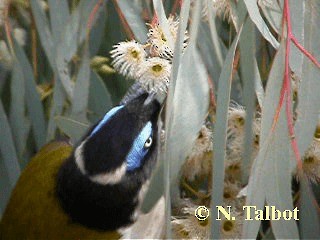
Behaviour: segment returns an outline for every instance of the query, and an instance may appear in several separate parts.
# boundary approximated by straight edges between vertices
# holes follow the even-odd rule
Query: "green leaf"
[[[216,58],[211,57],[213,58],[211,59],[217,59],[219,66],[221,69],[223,62],[223,57],[222,48],[221,50],[222,45],[220,43],[216,27],[214,20],[213,7],[211,3],[211,0],[207,0],[208,12],[208,18],[210,29],[211,39],[215,50],[216,56]],[[200,42],[202,42],[201,40]]]
[[[263,105],[264,99],[264,89],[262,85],[262,82],[258,66],[256,58],[254,59],[254,63],[255,81],[255,89],[258,102],[260,107],[264,106]]]
[[[110,94],[102,80],[98,74],[94,72],[91,72],[91,79],[89,93],[89,116],[88,116],[91,121],[91,122],[95,122],[99,120],[103,115],[111,109],[113,105]]]
[[[164,193],[164,190],[166,190],[165,194],[166,198],[166,207],[167,217],[169,216],[170,206],[169,199],[170,201],[170,160],[165,158],[165,151],[159,151],[157,159],[158,159],[158,167],[151,180],[149,189],[147,193],[144,201],[142,205],[142,210],[147,213],[150,209],[156,202]],[[190,7],[190,0],[185,0],[182,5],[180,17],[181,20],[179,26],[177,39],[175,43],[175,47],[173,59],[173,63],[168,94],[166,104],[166,126],[169,126],[168,123],[171,116],[171,111],[173,104],[173,99],[175,90],[175,86],[178,73],[180,65],[180,61],[182,53],[182,47],[185,31],[186,30]],[[159,191],[152,191],[153,188]]]
[[[292,161],[295,161],[291,147],[287,124],[287,119],[285,109],[285,107],[283,107],[276,127],[274,131],[274,135],[271,136],[269,141],[264,144],[268,144],[268,150],[264,160],[265,164],[265,172],[267,181],[264,185],[264,189],[265,191],[267,204],[270,206],[274,206],[282,212],[286,210],[294,210],[293,203],[291,186],[292,178]],[[291,220],[286,220],[281,218],[280,220],[271,220],[272,229],[276,239],[299,239],[299,234],[296,221],[292,218]]]
[[[240,40],[240,47],[241,55],[240,53],[241,74],[243,82],[243,88],[244,104],[246,108],[245,133],[244,147],[242,161],[242,183],[245,184],[247,183],[249,175],[249,171],[252,159],[253,141],[253,131],[252,126],[255,110],[256,105],[255,92],[255,79],[256,75],[255,68],[255,38],[254,25],[248,17],[244,25]]]
[[[172,50],[174,48],[174,44],[173,37],[170,31],[169,24],[167,20],[167,19],[162,2],[163,1],[153,0],[153,4],[154,8],[156,14],[160,25],[164,35],[167,40],[169,46]]]
[[[64,133],[70,137],[72,142],[75,143],[80,140],[83,135],[87,130],[89,126],[87,123],[84,123],[74,119],[66,117],[60,116],[59,116],[55,118],[55,121],[58,126]]]
[[[232,74],[235,51],[242,31],[242,27],[241,27],[229,50],[225,60],[223,66],[219,79],[219,83],[217,95],[217,103],[216,122],[214,128],[214,134],[213,139],[217,139],[214,142],[214,149],[216,149],[214,152],[213,171],[212,175],[213,187],[214,191],[212,191],[211,212],[212,219],[216,219],[217,213],[217,208],[214,206],[222,205],[224,173],[224,164],[227,134],[227,118],[230,100],[231,85],[232,79]],[[220,221],[211,221],[211,238],[219,239],[220,235]]]
[[[55,46],[58,46],[65,24],[67,21],[69,17],[69,8],[67,0],[48,0],[50,19],[51,26],[53,38],[54,38]]]
[[[269,29],[267,25],[260,14],[258,6],[256,1],[248,0],[244,0],[245,4],[246,4],[249,15],[252,21],[253,21],[260,32],[267,41],[271,43],[271,44],[276,50],[279,46],[279,44],[278,42],[272,34]]]
[[[218,80],[218,76],[220,75],[222,64],[223,66],[223,60],[226,54],[227,50],[227,49],[221,41],[221,39],[216,39],[217,42],[211,43],[213,42],[211,39],[213,34],[212,33],[210,37],[210,32],[212,31],[216,31],[216,29],[209,28],[204,22],[201,22],[199,28],[199,35],[197,44],[199,48],[199,52],[201,53],[202,58],[206,65],[206,67],[209,73],[211,78],[215,85],[216,87]]]
[[[274,60],[273,66],[270,73],[264,102],[262,110],[262,125],[260,141],[260,151],[252,169],[252,174],[249,181],[248,190],[248,195],[246,205],[255,206],[260,210],[263,206],[266,199],[269,206],[274,206],[281,211],[293,209],[293,203],[291,191],[291,187],[292,169],[295,164],[289,137],[285,111],[285,105],[283,106],[278,120],[274,130],[272,130],[272,126],[274,118],[278,105],[284,72],[285,52],[284,42],[282,42],[278,52]],[[276,238],[284,238],[295,239],[299,237],[296,223],[293,219],[288,221],[282,220],[276,221],[272,221],[272,229]],[[243,238],[256,238],[260,224],[260,221],[245,221],[243,228]]]
[[[300,152],[302,156],[309,146],[313,138],[314,132],[318,121],[318,117],[320,110],[319,101],[320,103],[320,93],[319,77],[320,71],[308,58],[304,56],[302,69],[301,82],[299,85],[298,96],[298,104],[297,111],[299,114],[295,126],[296,135]],[[320,43],[314,40],[320,37],[320,31],[317,25],[320,20],[319,12],[316,12],[316,8],[312,8],[310,4],[306,4],[305,19],[305,32],[304,36],[305,40],[305,48],[313,54],[316,59],[320,59]],[[290,60],[295,61],[292,55]]]
[[[25,90],[24,86],[25,82],[23,73],[20,65],[17,61],[13,66],[13,70],[11,80],[11,91],[10,89],[11,95],[10,108],[9,117],[12,133],[14,137],[13,139],[17,152],[17,154],[21,160],[21,158],[25,149],[30,125],[28,124],[27,119],[25,115]]]
[[[170,184],[173,202],[179,196],[178,182],[179,174],[181,166],[192,148],[194,142],[204,122],[208,111],[209,97],[209,91],[208,80],[205,66],[199,54],[196,49],[196,41],[198,33],[197,28],[200,18],[200,8],[201,4],[197,3],[194,10],[193,19],[191,27],[190,38],[189,44],[181,58],[180,66],[178,72],[175,84],[175,89],[171,109],[171,117],[168,124],[166,124],[166,149],[165,158],[171,165],[171,177]]]
[[[92,56],[96,55],[100,48],[102,42],[106,40],[105,37],[105,33],[107,17],[107,13],[106,8],[102,8],[102,13],[100,14],[99,15],[96,21],[96,23],[92,28],[90,32],[89,48],[90,56]]]
[[[56,116],[61,115],[63,109],[63,105],[66,99],[66,95],[64,91],[63,87],[59,79],[57,79],[54,86],[53,97],[51,104],[49,120],[46,140],[47,142],[54,139],[56,131],[56,127],[57,128],[55,120],[54,120]]]
[[[72,82],[69,68],[69,64],[73,57],[76,53],[80,44],[82,44],[86,37],[88,32],[88,23],[92,12],[95,6],[98,4],[99,0],[86,1],[82,0],[77,7],[72,13],[68,21],[65,25],[65,27],[59,44],[59,48],[57,45],[57,57],[56,61],[57,67],[57,72],[67,94],[70,99],[73,99],[74,87]],[[91,24],[95,22],[97,18],[97,13],[95,17],[92,21]]]
[[[147,29],[145,24],[141,17],[141,12],[142,10],[137,8],[133,1],[129,0],[118,0],[117,3],[119,6],[123,15],[125,16],[126,20],[130,27],[134,35],[136,40],[141,43],[145,43],[147,39]]]
[[[44,49],[46,55],[50,63],[52,68],[54,69],[56,65],[55,60],[56,56],[55,45],[54,40],[52,36],[48,20],[45,13],[40,4],[39,0],[31,0],[30,2],[32,11],[32,15],[33,14],[40,39],[42,45]]]
[[[5,209],[10,198],[11,189],[11,185],[6,169],[1,152],[0,153],[0,187],[1,191],[0,198],[0,218],[2,218],[2,214],[4,213]]]
[[[280,31],[282,19],[282,10],[278,2],[278,0],[269,0],[267,1],[259,1],[259,6],[261,9],[265,17],[272,28],[276,33],[279,33]]]
[[[311,28],[311,26],[307,25],[304,24],[306,20],[308,22],[309,21],[304,19],[309,17],[309,15],[304,15],[306,14],[305,7],[305,1],[301,1],[289,0],[290,11],[292,24],[292,30],[293,34],[302,46],[303,44],[304,46],[304,28]],[[303,55],[301,51],[297,49],[293,43],[291,43],[290,54],[290,66],[295,73],[299,76],[301,76],[303,67]],[[308,33],[306,32],[306,34],[310,34]],[[314,25],[313,28],[315,27]]]
[[[3,106],[2,101],[0,101],[0,119],[1,131],[0,146],[1,156],[9,178],[10,184],[10,188],[14,188],[15,184],[19,177],[21,171],[20,168],[16,150],[14,145],[13,138],[10,126],[5,112]]]
[[[284,70],[284,62],[285,48],[283,42],[274,59],[273,66],[270,73],[266,91],[266,95],[263,103],[262,112],[262,118],[260,140],[260,149],[258,155],[253,164],[249,181],[246,205],[251,206],[256,206],[258,210],[263,208],[266,198],[265,185],[270,181],[265,170],[265,166],[270,149],[269,145],[270,137],[270,132],[273,120],[273,117],[276,112],[276,110],[280,96],[280,90],[282,86],[282,82]],[[244,221],[243,230],[243,238],[256,238],[260,225],[260,221]]]
[[[88,47],[85,47],[79,72],[78,71],[76,82],[75,84],[74,95],[72,102],[72,109],[71,118],[76,119],[77,119],[81,122],[85,122],[86,123],[88,122],[87,118],[88,100],[89,93],[90,75],[90,61],[89,56]]]
[[[142,212],[146,213],[150,211],[150,210],[160,198],[164,193],[164,186],[165,178],[164,180],[165,175],[164,166],[164,162],[163,158],[158,158],[157,166],[156,167],[150,182],[149,188],[147,192],[141,208]],[[159,135],[158,133],[159,138],[158,141],[160,141],[161,129],[160,127],[162,127],[161,120],[159,120],[158,123],[159,131]],[[160,151],[161,151],[160,147],[158,151],[158,156],[161,156]],[[169,186],[169,182],[167,185]]]
[[[38,150],[45,144],[46,140],[46,124],[43,107],[40,98],[40,96],[36,89],[36,85],[34,77],[32,68],[26,55],[24,51],[19,44],[15,43],[15,48],[16,56],[18,60],[20,66],[23,73],[24,80],[24,84],[26,96],[26,102],[28,113],[30,118],[36,146]]]
[[[300,180],[301,201],[301,205],[299,215],[299,220],[301,232],[301,239],[318,239],[320,235],[320,216],[318,210],[317,202],[315,198],[314,197],[310,184],[305,176],[303,176]]]

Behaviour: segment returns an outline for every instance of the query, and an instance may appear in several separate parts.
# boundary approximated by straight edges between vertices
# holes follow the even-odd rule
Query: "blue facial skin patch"
[[[108,112],[106,113],[104,117],[100,122],[94,129],[91,133],[90,136],[90,137],[92,136],[101,129],[108,120],[121,109],[123,108],[123,105],[119,106],[113,108]]]
[[[152,136],[152,123],[149,121],[141,131],[139,135],[135,139],[130,151],[127,156],[127,171],[131,171],[141,166],[141,162],[142,160],[148,152],[149,148],[145,148],[145,143],[148,139],[148,138]]]

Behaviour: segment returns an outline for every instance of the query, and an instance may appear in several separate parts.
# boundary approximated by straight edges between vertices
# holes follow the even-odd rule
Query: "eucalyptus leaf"
[[[289,135],[288,136],[287,118],[284,105],[283,105],[275,131],[277,133],[270,136],[270,142],[264,143],[269,145],[267,153],[264,160],[265,166],[265,173],[268,178],[268,182],[264,184],[267,204],[270,206],[275,206],[276,209],[282,212],[286,210],[294,210],[291,186],[292,178],[292,174],[291,161],[295,161],[291,147]],[[299,239],[299,234],[296,221],[292,218],[289,221],[282,218],[278,220],[271,220],[272,229],[274,234],[277,239]]]
[[[166,126],[166,150],[165,157],[171,164],[171,190],[173,202],[179,196],[178,179],[180,168],[190,151],[199,131],[204,122],[208,110],[209,98],[209,89],[207,75],[205,66],[196,48],[196,40],[198,33],[196,26],[198,26],[200,18],[200,8],[201,4],[198,3],[194,9],[193,20],[189,45],[182,56],[175,84],[175,89],[171,109],[171,117],[169,122]]]
[[[263,105],[264,99],[264,89],[262,84],[262,80],[260,75],[258,66],[256,58],[254,60],[254,66],[255,78],[254,76],[255,82],[255,89],[258,102],[260,107],[264,106]]]
[[[133,2],[132,0],[118,0],[117,3],[126,19],[126,20],[135,36],[135,39],[141,43],[145,43],[147,39],[147,30],[146,26],[144,22],[141,18],[141,9],[137,8],[137,7]]]
[[[255,94],[255,76],[256,78],[255,69],[255,38],[254,26],[251,20],[248,18],[245,23],[243,29],[240,40],[240,52],[241,50],[240,59],[242,80],[243,82],[244,101],[246,109],[245,132],[245,137],[243,154],[242,161],[242,183],[247,184],[248,179],[249,175],[249,171],[252,159],[253,141],[253,125],[252,125],[255,112],[256,103]]]
[[[249,15],[252,21],[253,21],[260,32],[269,43],[276,49],[279,47],[279,43],[278,42],[272,34],[269,29],[267,25],[260,14],[258,6],[256,1],[248,0],[244,0],[245,4],[246,4]]]
[[[89,94],[90,76],[90,61],[88,49],[88,46],[85,46],[84,53],[82,57],[82,60],[80,68],[77,77],[75,85],[75,89],[74,96],[72,102],[72,109],[71,118],[77,119],[82,122],[87,123],[88,121],[87,117],[88,101]]]
[[[278,104],[278,101],[280,97],[280,90],[282,86],[282,82],[284,70],[285,49],[284,42],[282,42],[276,55],[273,64],[269,77],[262,109],[262,117],[260,139],[260,149],[258,155],[255,160],[252,167],[248,185],[248,191],[246,205],[251,206],[256,206],[258,210],[263,208],[266,198],[266,194],[265,190],[266,186],[269,182],[270,173],[266,171],[266,165],[270,156],[270,149],[275,146],[270,143],[275,132],[271,132],[271,128]],[[243,238],[256,238],[260,225],[260,221],[244,221],[243,230]],[[278,157],[273,155],[272,159]]]
[[[15,142],[15,146],[17,151],[17,155],[21,158],[25,149],[28,132],[27,121],[25,114],[26,109],[25,102],[25,97],[24,78],[22,70],[20,65],[17,62],[14,66],[11,79],[11,97],[9,117],[12,133],[14,137],[13,140]]]
[[[21,171],[15,146],[14,145],[13,138],[10,126],[5,112],[3,106],[2,101],[0,101],[0,116],[1,134],[0,143],[1,159],[4,163],[5,168],[9,178],[10,184],[10,188],[12,189],[15,185],[15,184],[19,177]]]
[[[111,109],[113,105],[110,94],[105,85],[103,81],[98,74],[92,71],[90,75],[91,77],[89,92],[89,100],[88,104],[89,112],[88,117],[92,123],[96,122],[97,121],[107,112]]]
[[[57,72],[67,94],[70,99],[73,99],[74,90],[74,86],[72,82],[69,68],[69,64],[73,57],[76,53],[79,47],[83,42],[87,36],[89,32],[88,25],[91,20],[91,25],[94,24],[97,18],[97,13],[94,19],[91,19],[92,15],[91,14],[94,8],[99,4],[99,0],[86,1],[82,0],[78,5],[76,9],[73,11],[64,27],[63,33],[60,39],[59,48],[57,45],[57,55],[56,60]]]
[[[56,53],[55,48],[56,47],[52,35],[48,20],[44,11],[40,4],[39,0],[31,0],[30,2],[33,16],[34,16],[35,21],[37,29],[39,34],[40,40],[48,59],[50,63],[52,68],[54,69],[56,65],[55,64]]]
[[[169,24],[167,20],[167,19],[162,2],[163,1],[153,0],[153,4],[154,6],[155,12],[164,35],[166,40],[167,40],[169,46],[172,50],[174,47],[174,43],[172,34],[170,31]]]
[[[305,2],[306,1],[300,1],[290,0],[289,2],[292,25],[292,31],[295,37],[299,42],[302,45],[304,45],[304,36],[305,38],[304,29],[311,28],[312,28],[312,26],[308,25],[309,20],[305,20],[305,18],[309,18],[309,14],[306,15]],[[291,43],[290,60],[290,66],[295,73],[296,75],[301,76],[303,67],[303,56],[302,52],[298,49],[297,49],[293,43]],[[310,32],[307,32],[306,35],[307,38],[310,37]],[[320,19],[314,19],[314,23],[318,20]],[[316,28],[313,24],[313,30]],[[305,21],[307,21],[307,23],[305,26]]]
[[[51,102],[51,106],[50,111],[46,141],[54,140],[56,131],[57,128],[55,120],[55,117],[61,115],[63,108],[64,101],[66,100],[66,95],[64,91],[63,87],[60,81],[58,79],[55,83],[53,94],[53,98]]]
[[[46,134],[46,124],[43,107],[41,101],[39,93],[37,92],[35,79],[34,77],[32,68],[28,59],[24,51],[19,44],[15,43],[15,49],[17,60],[21,69],[23,73],[24,83],[23,87],[25,88],[26,105],[31,123],[35,141],[37,150],[38,150],[45,144]]]
[[[207,31],[211,34],[211,38],[217,57],[211,59],[216,59],[219,65],[219,68],[221,68],[223,63],[223,55],[224,57],[221,47],[222,49],[219,39],[216,26],[214,20],[215,17],[213,11],[213,7],[211,3],[211,0],[207,0],[208,12],[208,19],[210,30],[211,31]]]
[[[218,205],[222,205],[223,186],[224,176],[224,164],[227,134],[227,118],[230,100],[231,87],[232,79],[232,74],[235,51],[242,31],[242,26],[237,35],[229,49],[228,53],[224,62],[219,79],[219,83],[217,95],[217,103],[216,122],[214,127],[213,144],[215,150],[214,155],[212,179],[213,186],[212,197],[211,203],[212,219],[216,219],[217,214],[218,214],[216,206]],[[210,237],[217,239],[220,237],[220,221],[211,221],[211,232]]]
[[[157,157],[159,162],[156,171],[151,179],[150,186],[144,201],[142,205],[142,210],[147,213],[151,208],[164,193],[166,197],[166,216],[170,210],[170,204],[167,203],[170,199],[170,160],[165,157],[165,151],[160,149]],[[178,30],[178,34],[177,39],[175,43],[175,47],[173,59],[173,63],[170,81],[166,104],[166,113],[165,126],[170,126],[169,122],[171,118],[171,114],[175,89],[176,80],[178,75],[182,53],[182,48],[184,36],[186,30],[190,7],[190,0],[185,0],[182,5],[180,17],[180,22]],[[165,189],[168,192],[164,192]],[[164,144],[166,145],[166,140]],[[156,191],[151,190],[155,189]],[[168,215],[167,218],[168,223]]]
[[[55,121],[58,126],[65,134],[69,136],[73,144],[80,140],[83,135],[87,130],[89,126],[87,123],[84,123],[74,119],[66,117],[60,116],[59,116],[55,118]]]
[[[299,220],[301,232],[301,239],[315,239],[319,238],[320,234],[320,216],[316,204],[316,200],[314,197],[310,184],[305,176],[304,176],[300,179],[301,199],[301,205],[300,209]]]
[[[66,0],[48,0],[48,3],[50,11],[50,20],[52,33],[55,43],[56,47],[59,43],[65,24],[67,21],[69,17],[69,10],[68,1]]]
[[[263,1],[260,0],[259,2],[259,6],[261,9],[265,17],[268,21],[268,22],[274,31],[278,33],[280,32],[282,17],[282,10],[277,0],[273,0]],[[302,2],[304,1],[300,1],[298,2]]]
[[[319,104],[320,100],[320,96],[319,91],[320,91],[319,80],[320,69],[313,64],[308,58],[304,56],[303,61],[301,80],[299,84],[298,95],[298,104],[297,111],[299,114],[295,126],[296,135],[298,143],[299,151],[303,155],[312,141],[314,132],[318,121],[318,116],[320,112],[320,108]],[[304,36],[305,40],[305,48],[312,52],[316,59],[320,59],[320,42],[313,40],[320,36],[320,31],[316,24],[320,22],[320,15],[310,4],[306,4],[305,21],[305,32]],[[291,58],[289,59],[295,62],[295,59]]]

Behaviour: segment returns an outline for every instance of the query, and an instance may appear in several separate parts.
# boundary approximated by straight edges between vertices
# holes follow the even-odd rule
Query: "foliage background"
[[[161,162],[145,204],[150,206],[164,192],[167,200],[168,226],[170,222],[170,198],[174,204],[179,190],[177,182],[179,170],[188,153],[207,113],[210,98],[210,108],[214,113],[214,152],[212,206],[222,203],[228,107],[231,99],[245,106],[247,111],[245,156],[251,156],[250,140],[252,136],[251,124],[256,108],[261,109],[262,123],[260,151],[252,169],[247,168],[250,162],[243,162],[243,183],[249,182],[247,204],[262,207],[266,202],[281,209],[292,209],[291,180],[291,170],[296,167],[297,150],[303,155],[312,140],[319,113],[319,68],[290,42],[291,51],[286,44],[287,32],[282,29],[288,22],[288,16],[283,18],[284,3],[289,3],[291,16],[292,32],[296,38],[316,59],[320,60],[319,31],[316,24],[320,22],[318,0],[299,1],[291,0],[259,0],[229,1],[230,19],[221,17],[211,7],[207,8],[208,21],[201,18],[203,5],[212,1],[184,1],[181,9],[178,0],[153,1],[147,0],[90,1],[82,0],[37,1],[12,0],[8,5],[2,3],[1,30],[0,101],[0,123],[1,127],[0,142],[0,213],[4,210],[12,189],[21,171],[36,152],[47,142],[68,136],[74,144],[88,126],[93,123],[118,102],[132,83],[114,72],[109,66],[108,55],[113,45],[126,39],[134,38],[142,43],[146,40],[147,28],[144,22],[151,22],[155,11],[161,26],[166,29],[166,17],[170,13],[180,14],[180,41],[187,25],[190,35],[189,45],[184,54],[179,53],[183,43],[178,41],[172,46],[175,50],[171,82],[167,100],[165,121],[166,133],[165,149],[160,155]],[[281,238],[316,237],[320,236],[318,211],[320,206],[315,206],[308,181],[301,180],[301,206],[304,211],[301,215],[300,230],[294,221],[277,221],[272,223],[274,237]],[[286,78],[284,70],[290,68],[291,72],[300,80],[298,101],[291,101],[291,86],[287,84],[286,93],[282,91]],[[243,237],[255,238],[260,226],[258,221],[244,222]],[[290,101],[298,115],[294,126],[296,145],[289,136],[292,108],[286,104]],[[219,237],[219,223],[212,220],[212,233],[214,237]],[[16,28],[23,31],[24,41],[20,41]],[[282,97],[289,100],[279,108],[279,101]],[[212,207],[213,217],[217,213]],[[209,96],[209,90],[215,94]]]

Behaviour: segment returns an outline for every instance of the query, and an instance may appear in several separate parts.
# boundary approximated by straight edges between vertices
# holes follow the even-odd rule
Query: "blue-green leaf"
[[[39,0],[32,0],[30,1],[32,12],[34,17],[40,40],[48,59],[53,69],[55,68],[55,60],[56,56],[55,45],[54,40],[52,36],[48,20],[45,13],[40,4]]]
[[[89,118],[92,123],[97,121],[107,112],[111,109],[113,105],[110,94],[102,80],[98,74],[94,72],[91,72],[90,77],[91,75],[91,79],[89,93],[89,114]]]
[[[305,17],[309,18],[310,15],[304,15],[306,14],[305,7],[305,1],[301,1],[289,0],[290,11],[292,24],[292,32],[301,45],[304,45],[304,28],[311,28],[311,26],[309,25],[305,25]],[[301,76],[303,67],[303,55],[301,51],[297,49],[293,43],[291,43],[290,60],[290,66],[295,73],[296,75]],[[311,33],[307,32],[305,33],[308,35]]]
[[[278,33],[280,32],[282,17],[282,11],[281,7],[278,2],[278,0],[269,0],[267,1],[259,1],[259,6],[261,9],[265,17],[268,21],[268,22],[274,31]]]
[[[86,1],[82,0],[77,7],[72,13],[68,21],[65,25],[64,30],[58,47],[57,45],[57,56],[56,60],[57,68],[57,72],[67,94],[70,99],[73,99],[74,90],[74,86],[72,82],[69,68],[69,64],[72,58],[76,53],[80,44],[82,44],[86,37],[88,32],[88,24],[93,8],[98,4],[99,0]],[[92,25],[97,18],[97,13],[94,19],[92,19]]]
[[[269,78],[265,96],[262,108],[262,118],[260,140],[260,149],[258,155],[253,164],[249,181],[246,205],[251,206],[255,206],[259,209],[262,209],[265,203],[266,197],[265,186],[269,181],[269,175],[266,171],[265,165],[268,159],[270,148],[270,133],[274,115],[277,107],[281,89],[284,70],[284,62],[285,48],[282,42],[282,44],[274,59],[273,66],[269,75]],[[256,238],[260,225],[260,221],[244,221],[243,230],[243,238]]]
[[[55,45],[56,47],[59,43],[65,24],[67,21],[69,17],[69,10],[68,1],[66,0],[48,0],[50,19],[51,26],[53,38],[54,38]]]
[[[299,220],[301,232],[301,239],[318,239],[320,235],[320,217],[317,204],[315,203],[317,202],[313,194],[312,189],[308,180],[304,175],[300,180],[300,186],[301,206],[299,210]]]
[[[20,66],[23,73],[24,81],[24,85],[26,92],[26,101],[28,112],[30,118],[37,149],[39,150],[45,143],[46,137],[46,124],[43,107],[40,98],[39,94],[36,89],[36,85],[34,77],[32,68],[27,57],[25,53],[19,44],[15,44],[15,48],[17,60]]]
[[[141,12],[142,10],[138,8],[137,7],[131,0],[118,0],[117,3],[126,19],[126,20],[135,36],[135,39],[141,43],[145,43],[147,39],[147,29],[145,24],[141,17]]]
[[[320,93],[319,95],[320,90],[319,79],[320,69],[313,64],[305,55],[303,58],[303,63],[301,79],[301,83],[299,84],[298,97],[298,105],[297,110],[298,114],[298,118],[296,122],[295,129],[300,153],[303,155],[312,141],[314,132],[318,121],[318,117],[320,110]],[[320,59],[320,43],[314,40],[320,37],[320,31],[317,25],[320,20],[320,16],[316,9],[311,7],[310,4],[306,4],[305,19],[305,32],[304,36],[305,40],[305,48],[312,52],[316,59]],[[290,60],[295,61],[294,56],[291,56]]]
[[[57,116],[61,115],[63,108],[64,101],[66,100],[66,95],[64,91],[63,87],[59,79],[57,79],[55,83],[53,94],[53,98],[51,104],[49,119],[47,134],[46,142],[47,140],[47,142],[53,139],[54,139],[57,127],[56,125],[55,118]]]
[[[258,6],[256,1],[248,0],[244,0],[245,4],[246,4],[249,15],[252,21],[253,21],[260,32],[267,41],[270,42],[273,47],[277,49],[279,47],[279,43],[272,34],[269,29],[267,25],[260,14]]]
[[[1,131],[0,146],[1,156],[3,160],[4,164],[6,168],[10,183],[10,187],[12,188],[16,185],[15,184],[19,177],[21,171],[20,168],[16,150],[14,144],[10,126],[5,112],[3,106],[2,101],[0,101],[0,119]]]
[[[16,62],[14,65],[11,80],[11,86],[10,84],[11,89],[10,91],[11,95],[10,108],[9,117],[12,133],[14,137],[13,139],[17,152],[18,157],[21,158],[25,149],[29,129],[26,118],[25,113],[26,108],[25,103],[25,93],[24,82],[25,82],[23,73],[20,64]]]
[[[212,213],[212,219],[216,219],[217,214],[217,210],[216,205],[222,205],[222,201],[224,174],[224,164],[226,144],[227,132],[227,118],[230,100],[230,96],[232,79],[232,74],[235,51],[242,31],[242,27],[241,27],[229,50],[225,60],[223,66],[219,79],[218,94],[217,103],[216,122],[214,128],[215,129],[213,138],[214,139],[214,152],[213,171],[212,178],[214,191],[212,193],[211,209]],[[219,238],[220,234],[220,221],[211,221],[211,237],[217,239]]]
[[[168,44],[169,45],[172,50],[174,46],[174,44],[173,37],[170,31],[169,24],[167,20],[167,19],[162,2],[163,1],[153,0],[153,3],[155,12],[157,15],[158,20],[164,35],[167,40]]]
[[[87,123],[81,122],[77,120],[71,118],[60,116],[59,116],[55,118],[56,123],[61,130],[67,135],[69,136],[73,144],[80,140],[83,135],[87,130],[89,126]]]
[[[88,102],[89,93],[90,75],[90,62],[88,48],[86,45],[82,59],[82,61],[79,72],[78,72],[76,81],[75,85],[74,96],[72,102],[72,110],[71,117],[75,119],[77,119],[81,122],[87,123],[88,122],[87,118]]]
[[[245,134],[244,148],[242,160],[242,183],[245,184],[247,183],[249,175],[249,171],[252,159],[252,155],[253,145],[252,146],[253,138],[253,131],[252,127],[253,119],[255,111],[256,104],[255,93],[255,76],[256,78],[255,69],[255,41],[254,26],[250,19],[247,19],[242,32],[240,40],[240,50],[242,54],[240,54],[241,73],[243,84],[243,88],[244,104],[246,108]]]

